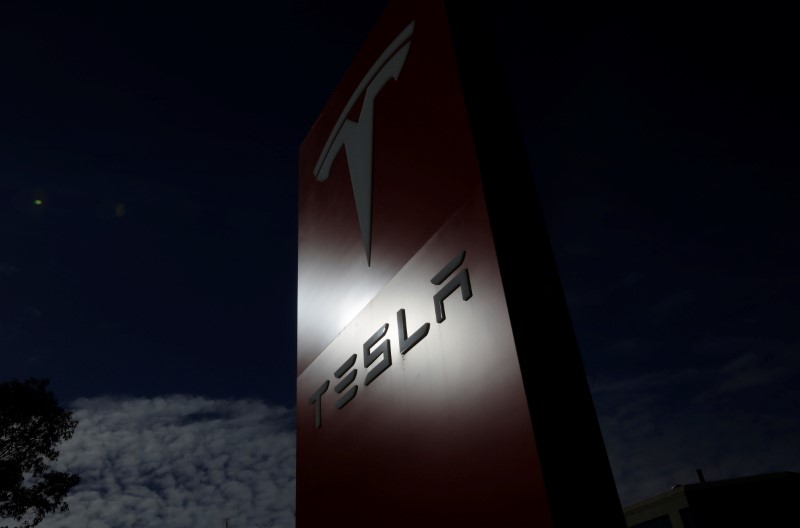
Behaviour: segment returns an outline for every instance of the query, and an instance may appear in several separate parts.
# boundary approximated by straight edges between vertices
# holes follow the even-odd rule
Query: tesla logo
[[[444,301],[460,288],[462,301],[467,301],[473,296],[468,267],[463,267],[458,273],[454,273],[464,262],[466,250],[457,255],[430,280],[433,285],[440,286],[449,278],[450,280],[433,296],[434,312],[437,323],[442,324],[446,319]],[[390,324],[384,322],[363,344],[363,368],[368,370],[363,385],[368,386],[385,371],[392,366],[391,340],[386,337]],[[357,375],[356,362],[359,356],[353,353],[334,373],[334,377],[339,380],[333,391],[341,396],[334,404],[339,411],[352,400],[358,392],[358,385],[353,384]],[[409,335],[407,326],[405,309],[401,308],[396,312],[397,338],[400,354],[404,355],[427,336],[430,329],[430,323],[426,322]],[[322,426],[322,398],[329,388],[331,380],[327,380],[309,397],[309,404],[315,406],[315,424],[317,429]]]
[[[360,228],[368,265],[371,259],[372,204],[374,99],[389,80],[398,78],[404,66],[410,47],[410,40],[414,27],[413,21],[395,39],[374,63],[351,96],[339,117],[322,151],[313,171],[317,181],[322,182],[328,179],[333,161],[341,149],[345,148]],[[364,97],[357,122],[347,118],[355,104],[363,93]]]

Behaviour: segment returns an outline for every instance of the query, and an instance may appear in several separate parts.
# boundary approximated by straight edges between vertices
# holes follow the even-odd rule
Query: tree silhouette
[[[37,525],[51,512],[69,510],[65,498],[70,489],[79,483],[80,477],[71,473],[51,470],[47,461],[55,461],[59,455],[56,446],[71,437],[77,425],[70,412],[60,407],[53,393],[47,390],[48,380],[31,378],[23,382],[14,379],[0,384],[0,519],[12,519],[20,523],[19,528],[30,528]]]

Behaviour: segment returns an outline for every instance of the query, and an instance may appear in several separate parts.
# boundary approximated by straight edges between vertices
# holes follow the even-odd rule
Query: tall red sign
[[[511,175],[491,169],[520,157],[518,145],[496,140],[513,136],[513,130],[493,130],[493,141],[482,141],[476,129],[504,125],[503,121],[480,123],[493,112],[507,113],[493,79],[472,80],[489,58],[473,51],[485,42],[469,28],[482,23],[472,12],[437,1],[405,1],[390,5],[301,146],[298,293],[297,526],[399,526],[565,526],[579,517],[564,507],[567,493],[573,510],[586,500],[600,508],[591,518],[596,525],[612,526],[622,518],[567,313],[534,196]],[[572,472],[567,440],[591,453],[586,475],[569,475],[585,481],[569,488],[556,466]],[[546,340],[555,332],[562,342],[531,351],[527,343],[543,343],[538,324],[549,325],[542,334]],[[542,401],[540,380],[553,376],[545,382],[556,390],[552,401]],[[532,254],[551,266],[514,264],[515,259]],[[560,426],[551,407],[561,405],[571,416]],[[536,316],[556,311],[560,324]],[[559,401],[563,389],[580,404]],[[585,461],[587,455],[572,453],[572,460]]]

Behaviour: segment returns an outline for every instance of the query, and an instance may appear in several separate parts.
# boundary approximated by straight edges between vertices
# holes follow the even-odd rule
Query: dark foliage
[[[23,382],[16,380],[0,383],[0,519],[12,519],[20,523],[19,528],[28,528],[38,525],[48,513],[69,510],[65,498],[70,489],[79,483],[80,477],[71,473],[50,470],[49,462],[55,461],[59,455],[56,446],[71,437],[77,425],[70,412],[60,407],[53,393],[47,390],[48,380],[30,378]]]

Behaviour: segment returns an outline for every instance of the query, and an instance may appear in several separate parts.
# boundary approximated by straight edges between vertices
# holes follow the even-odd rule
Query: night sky
[[[63,451],[63,463],[87,475],[70,502],[72,510],[45,526],[220,526],[224,517],[248,526],[293,526],[297,227],[297,157],[300,144],[382,11],[382,2],[231,3],[227,4],[114,2],[26,3],[24,8],[0,7],[0,378],[48,377],[54,392],[82,420],[75,438]],[[800,265],[797,98],[794,51],[800,44],[789,13],[740,11],[552,12],[514,2],[492,2],[497,16],[486,25],[495,31],[563,284],[623,505],[693,480],[700,467],[708,480],[780,470],[800,471],[800,339],[797,332]],[[114,514],[91,509],[99,498]]]

